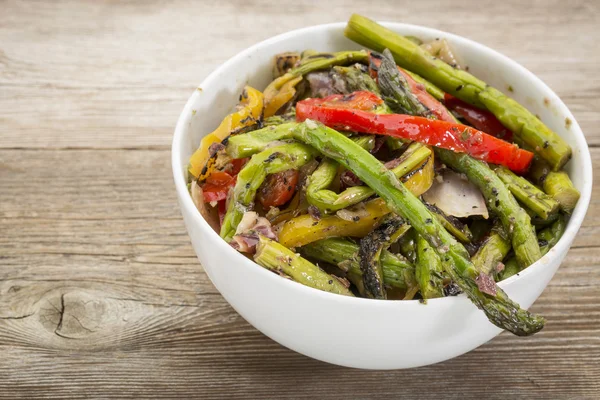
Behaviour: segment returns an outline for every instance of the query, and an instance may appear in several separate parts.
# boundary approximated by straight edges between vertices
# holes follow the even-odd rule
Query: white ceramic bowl
[[[237,102],[239,94],[246,83],[262,91],[271,79],[271,64],[274,54],[286,51],[313,49],[321,51],[336,51],[362,48],[343,36],[344,22],[310,27],[279,35],[251,47],[233,57],[210,74],[189,99],[177,123],[172,146],[172,164],[177,193],[184,220],[197,256],[214,285],[236,311],[261,332],[286,347],[313,358],[343,366],[371,369],[392,369],[422,366],[450,359],[476,348],[501,333],[464,295],[430,300],[425,306],[418,301],[387,301],[345,297],[316,290],[282,278],[262,268],[235,251],[212,230],[196,209],[186,188],[186,167],[189,158],[204,135],[212,131]],[[512,298],[527,309],[538,298],[562,262],[582,222],[590,200],[592,181],[592,169],[589,151],[584,135],[571,113],[554,92],[533,74],[512,60],[482,45],[462,37],[425,27],[396,23],[385,23],[386,27],[403,34],[416,36],[426,40],[441,37],[448,38],[474,75],[504,91],[510,84],[515,90],[509,94],[527,107],[567,141],[575,151],[567,169],[575,185],[581,192],[581,198],[560,241],[547,255],[530,267],[500,284]],[[570,128],[565,126],[565,117],[571,120]]]

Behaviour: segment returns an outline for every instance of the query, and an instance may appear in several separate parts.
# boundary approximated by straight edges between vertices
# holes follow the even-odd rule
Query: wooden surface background
[[[548,318],[547,328],[534,337],[525,339],[503,334],[473,352],[441,364],[412,370],[379,372],[346,369],[318,362],[283,348],[254,329],[232,310],[207,279],[193,252],[176,203],[170,167],[170,143],[176,120],[189,95],[207,74],[225,60],[251,44],[282,32],[308,25],[345,20],[355,11],[375,18],[423,24],[469,37],[492,47],[523,64],[549,84],[570,107],[587,136],[595,167],[595,190],[600,186],[600,45],[600,1],[533,1],[524,6],[520,0],[390,1],[266,1],[114,1],[0,1],[0,399],[69,398],[395,398],[599,399],[600,391],[600,203],[594,196],[585,223],[562,267],[532,309]]]

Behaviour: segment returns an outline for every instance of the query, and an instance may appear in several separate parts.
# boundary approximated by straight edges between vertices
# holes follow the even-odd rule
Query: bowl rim
[[[574,137],[582,159],[584,184],[579,201],[569,220],[564,234],[555,246],[539,260],[519,273],[497,284],[503,288],[545,267],[548,259],[558,254],[566,254],[582,223],[589,205],[593,183],[593,172],[590,152],[585,136],[578,123],[569,109],[553,90],[538,77],[516,61],[493,49],[471,39],[444,31],[420,25],[395,22],[377,21],[382,25],[393,30],[415,29],[431,35],[444,37],[454,41],[460,41],[474,48],[477,53],[487,53],[500,58],[512,65],[519,73],[548,91],[552,101],[560,113],[571,120],[570,132]],[[181,206],[192,216],[192,223],[197,224],[204,233],[216,241],[223,251],[224,256],[237,263],[244,263],[266,278],[276,280],[282,285],[288,285],[289,289],[305,294],[324,298],[330,301],[371,303],[380,307],[414,306],[422,303],[418,300],[381,300],[344,296],[319,290],[281,277],[262,267],[235,250],[214,231],[196,208],[188,191],[184,172],[187,161],[182,160],[181,150],[186,131],[187,119],[192,113],[192,107],[200,94],[199,90],[194,90],[184,107],[177,121],[171,147],[171,158],[174,182]],[[219,71],[242,60],[259,49],[295,36],[313,31],[341,30],[347,25],[346,21],[310,26],[286,32],[261,41],[241,51],[213,70],[198,87],[210,87],[218,77]],[[464,293],[458,296],[436,298],[428,300],[428,304],[455,301],[466,295]]]

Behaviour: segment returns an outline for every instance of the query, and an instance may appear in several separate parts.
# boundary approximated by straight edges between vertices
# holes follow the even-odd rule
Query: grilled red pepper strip
[[[467,153],[475,158],[491,163],[505,166],[515,172],[523,174],[528,168],[533,157],[532,153],[473,128],[460,124],[420,117],[396,114],[376,114],[371,112],[347,108],[344,104],[344,95],[333,95],[322,99],[309,99],[298,102],[296,106],[296,116],[298,121],[309,119],[315,120],[335,129],[346,130],[397,137],[411,140],[461,153]],[[370,92],[355,92],[352,96],[352,101],[358,101],[358,98],[365,98],[364,103],[375,104],[374,94]]]
[[[385,102],[380,97],[372,92],[368,91],[359,91],[343,95],[331,95],[321,99],[313,99],[323,101],[323,104],[331,105],[337,109],[344,109],[368,111],[374,111]]]
[[[201,186],[203,191],[204,199],[206,203],[214,202],[226,199],[229,189],[235,185],[236,178],[225,172],[219,171],[215,171],[207,177],[205,182]]]
[[[453,96],[446,93],[444,96],[444,103],[447,108],[459,114],[470,124],[477,129],[496,137],[512,143],[513,134],[508,128],[504,127],[500,121],[490,112],[485,110],[480,109]]]
[[[452,122],[456,122],[455,118],[448,111],[440,102],[428,93],[423,85],[415,81],[405,70],[398,66],[398,71],[403,75],[407,82],[411,91],[419,101],[439,119],[445,121]],[[378,53],[370,52],[369,63],[369,73],[373,79],[377,79],[378,71],[381,61],[381,55]]]

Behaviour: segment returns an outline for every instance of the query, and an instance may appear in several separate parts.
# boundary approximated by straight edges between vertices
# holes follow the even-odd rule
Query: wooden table
[[[247,46],[281,32],[313,24],[346,20],[353,11],[379,19],[425,24],[475,39],[517,60],[547,82],[569,106],[587,135],[595,165],[595,190],[600,186],[600,92],[599,1],[536,1],[524,7],[519,0],[429,1],[292,1],[249,0],[236,2],[123,2],[103,1],[43,2],[0,1],[0,398],[247,398],[451,398],[511,398],[600,399],[600,203],[595,196],[583,226],[565,262],[533,309],[549,319],[544,331],[526,340],[505,333],[473,352],[444,363],[414,370],[375,372],[346,369],[315,361],[286,349],[262,335],[235,313],[210,283],[195,257],[176,203],[170,168],[170,142],[176,119],[193,89],[212,69]]]

